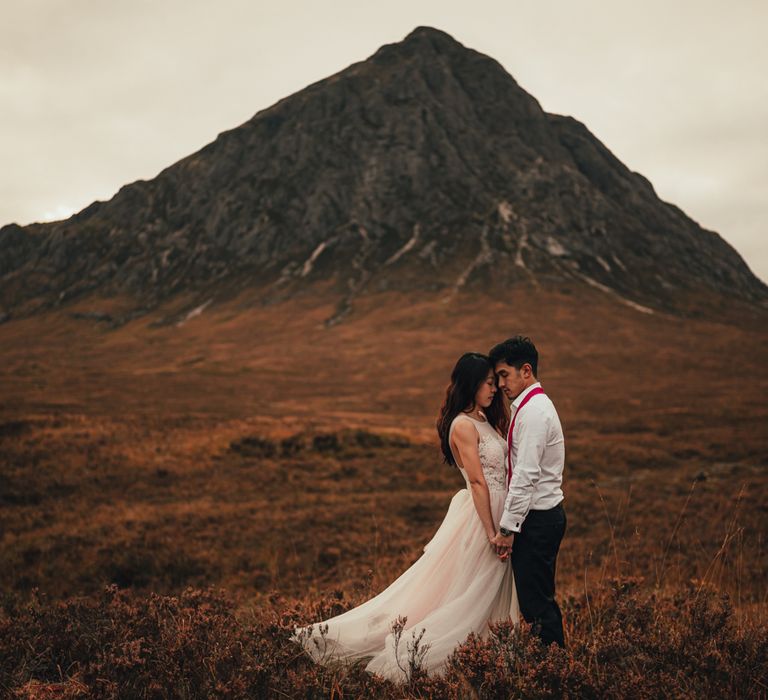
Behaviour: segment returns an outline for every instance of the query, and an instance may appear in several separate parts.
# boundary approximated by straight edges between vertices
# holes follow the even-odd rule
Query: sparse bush
[[[386,444],[384,439],[381,435],[364,430],[356,430],[352,435],[354,442],[359,446],[365,448],[378,448],[382,447]]]
[[[245,456],[254,457],[273,458],[277,453],[277,447],[275,443],[268,439],[257,436],[247,436],[237,441],[233,441],[230,445],[230,449]]]
[[[285,457],[293,456],[299,453],[306,448],[305,440],[303,434],[298,434],[287,437],[281,440],[280,447],[281,455]]]
[[[340,451],[341,447],[341,443],[338,435],[334,433],[322,433],[315,436],[312,441],[313,449],[321,453],[336,452]]]

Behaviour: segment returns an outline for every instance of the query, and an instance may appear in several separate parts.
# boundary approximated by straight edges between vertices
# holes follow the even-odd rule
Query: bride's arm
[[[463,420],[457,422],[453,430],[452,441],[461,460],[462,465],[466,472],[470,483],[471,493],[475,508],[487,534],[489,540],[495,537],[496,530],[492,515],[489,491],[481,466],[478,450],[478,432],[469,422]]]

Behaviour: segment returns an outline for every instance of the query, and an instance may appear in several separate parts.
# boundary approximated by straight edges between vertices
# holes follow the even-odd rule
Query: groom
[[[546,646],[554,642],[564,648],[564,639],[561,612],[555,598],[555,576],[557,555],[566,527],[566,518],[561,487],[564,462],[564,439],[560,420],[552,402],[544,393],[537,378],[538,353],[530,338],[517,336],[494,346],[489,353],[500,387],[511,401],[512,418],[507,440],[509,445],[508,468],[508,493],[498,532],[493,542],[503,548],[511,547],[511,558],[521,614]]]

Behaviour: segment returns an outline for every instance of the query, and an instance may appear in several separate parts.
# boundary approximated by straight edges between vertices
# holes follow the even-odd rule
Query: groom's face
[[[502,361],[495,364],[495,371],[499,388],[501,389],[509,400],[514,400],[526,387],[526,379],[524,371],[526,364],[520,370]]]

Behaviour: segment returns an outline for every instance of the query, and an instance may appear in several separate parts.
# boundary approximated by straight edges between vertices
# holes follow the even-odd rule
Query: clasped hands
[[[512,547],[514,540],[514,534],[510,534],[509,536],[505,537],[497,530],[494,536],[489,538],[490,543],[495,547],[496,553],[499,557],[501,561],[506,561],[511,553]]]

